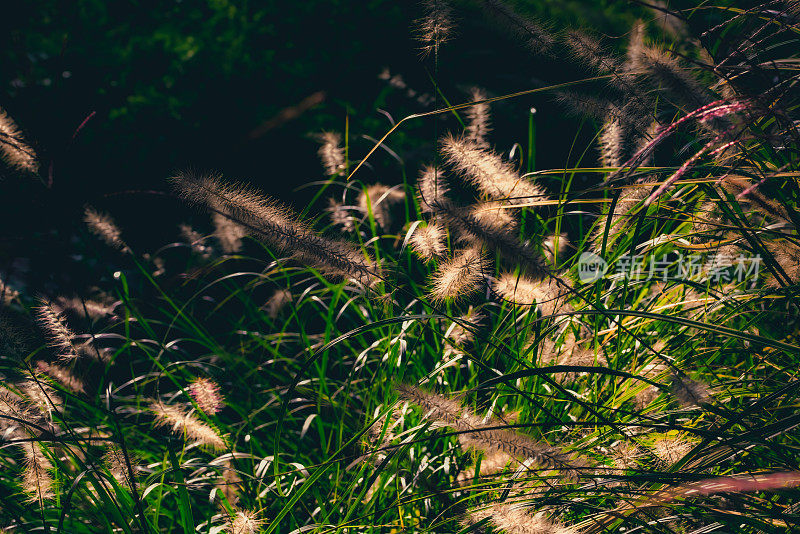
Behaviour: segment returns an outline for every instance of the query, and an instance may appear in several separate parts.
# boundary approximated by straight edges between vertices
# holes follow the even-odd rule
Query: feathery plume
[[[676,463],[685,457],[695,446],[695,442],[688,434],[684,433],[672,434],[668,433],[659,436],[653,439],[651,449],[654,455],[666,465],[670,466]]]
[[[434,221],[430,221],[426,226],[417,226],[409,241],[410,248],[423,260],[428,261],[444,257],[447,251],[446,240],[446,231],[444,227]]]
[[[623,126],[618,118],[609,116],[603,124],[599,135],[600,163],[602,168],[620,168],[623,158],[622,152],[623,148]]]
[[[130,252],[129,248],[123,240],[121,231],[112,218],[106,213],[96,211],[90,206],[86,206],[84,213],[84,221],[91,232],[104,241],[107,245],[124,253]]]
[[[480,464],[479,474],[484,477],[498,474],[503,472],[509,467],[514,467],[518,464],[513,457],[502,451],[497,451],[484,454]],[[458,484],[463,486],[472,482],[478,472],[476,467],[470,467],[459,473],[456,479]]]
[[[473,509],[468,512],[468,521],[475,524],[488,518],[490,523],[496,528],[510,534],[577,534],[577,530],[551,521],[542,513],[532,513],[517,504],[510,504],[499,502],[484,508]]]
[[[38,442],[34,440],[22,442],[18,445],[23,449],[24,457],[24,468],[21,483],[22,490],[27,496],[27,502],[32,503],[42,503],[43,501],[53,499],[55,496],[54,490],[55,484],[50,474],[53,469],[53,465],[47,457],[42,451]]]
[[[60,353],[59,358],[69,360],[77,358],[78,354],[75,346],[73,342],[75,335],[69,328],[63,315],[50,303],[43,299],[40,299],[40,305],[36,310],[37,319],[41,328],[44,330],[48,337],[50,346],[56,349]]]
[[[30,407],[33,413],[48,421],[52,421],[52,415],[55,410],[63,408],[63,400],[50,385],[44,382],[37,377],[26,372],[26,379],[17,385],[21,393]]]
[[[350,233],[355,231],[355,218],[346,207],[333,198],[328,198],[329,207],[325,209],[328,213],[332,224],[342,230],[343,232]]]
[[[566,302],[569,285],[567,280],[561,278],[561,282],[554,277],[544,280],[533,280],[523,275],[516,275],[512,273],[503,273],[493,284],[493,289],[502,299],[520,306],[537,306],[544,316],[549,316],[557,312]]]
[[[114,315],[114,306],[96,300],[86,299],[75,297],[70,298],[62,296],[56,298],[55,303],[61,312],[68,309],[84,317],[96,320]]]
[[[20,430],[26,426],[26,423],[32,423],[40,419],[31,408],[29,403],[23,402],[19,396],[8,391],[0,392],[0,430],[4,439],[10,439],[14,437],[28,436],[24,433]]]
[[[684,407],[692,407],[709,402],[710,396],[710,392],[708,386],[701,382],[690,379],[687,377],[681,377],[674,374],[672,384],[672,393],[676,400]]]
[[[233,462],[229,461],[224,463],[222,475],[217,481],[215,485],[216,489],[220,492],[231,506],[235,506],[239,499],[239,494],[242,490],[242,480],[237,471]]]
[[[583,32],[576,30],[571,30],[567,32],[564,41],[574,58],[583,64],[599,73],[603,74],[617,71],[621,67],[619,59],[608,54],[604,51],[601,43],[597,40]]]
[[[535,54],[551,55],[555,39],[540,25],[529,18],[522,17],[511,8],[500,0],[482,0],[481,4],[487,12],[519,42]]]
[[[480,103],[466,108],[465,113],[467,120],[467,125],[465,131],[465,139],[470,142],[474,143],[481,148],[488,148],[489,144],[487,138],[491,130],[490,113],[490,105],[487,103]],[[473,87],[470,91],[471,100],[476,102],[488,99],[486,92],[482,89]]]
[[[361,250],[347,242],[326,238],[317,234],[286,207],[252,189],[242,185],[224,183],[218,176],[200,176],[184,173],[173,179],[174,188],[189,202],[208,205],[247,228],[256,236],[290,254],[300,262],[318,269],[325,274],[348,277],[368,287],[373,287],[381,281],[379,268]]]
[[[37,173],[39,169],[39,164],[36,153],[32,147],[25,141],[19,128],[13,119],[8,115],[6,111],[0,108],[0,153],[8,164],[15,168],[33,173]]]
[[[293,300],[292,293],[287,289],[277,289],[270,297],[263,307],[271,319],[275,319],[283,308]]]
[[[422,170],[418,179],[418,199],[422,213],[431,213],[436,211],[438,206],[446,201],[446,195],[449,191],[449,187],[440,170],[433,166],[425,166]]]
[[[432,277],[430,296],[432,300],[439,302],[449,299],[455,299],[472,294],[479,289],[488,268],[486,259],[480,250],[473,248],[468,248],[456,252],[451,259],[441,264]]]
[[[800,279],[800,247],[793,240],[783,239],[765,242],[765,247],[775,261],[789,279],[789,283],[797,283]],[[770,273],[767,278],[765,284],[768,287],[779,287],[782,285],[775,276]],[[783,273],[780,278],[784,278]]]
[[[219,435],[215,429],[201,421],[183,408],[177,406],[164,404],[158,401],[150,403],[150,410],[156,416],[155,427],[169,427],[172,432],[185,437],[211,449],[218,451],[223,450],[227,447],[225,440]]]
[[[179,225],[180,235],[196,254],[205,259],[208,259],[212,254],[212,249],[209,245],[205,244],[205,237],[201,234],[193,229],[190,225],[183,223]]]
[[[205,377],[201,377],[194,380],[190,385],[188,389],[190,394],[202,411],[208,414],[216,414],[221,410],[224,403],[224,400],[220,392],[219,385],[214,381]]]
[[[533,202],[546,198],[544,190],[526,178],[520,177],[511,164],[504,162],[499,155],[476,144],[464,138],[448,136],[442,142],[443,155],[450,165],[464,176],[467,181],[477,187],[481,193],[494,200],[506,200],[512,204],[521,204]]]
[[[649,77],[672,95],[694,108],[708,104],[710,100],[707,92],[693,76],[690,71],[686,70],[675,58],[671,57],[664,51],[651,47],[644,47],[642,65],[647,69]]]
[[[465,208],[453,206],[450,202],[444,202],[438,206],[437,217],[449,228],[456,231],[464,241],[487,248],[496,252],[510,261],[519,265],[532,274],[540,276],[547,273],[548,269],[541,253],[526,243],[522,243],[513,231],[515,225],[508,221],[508,213],[489,213],[497,210],[486,210],[483,205]],[[502,225],[503,221],[507,222],[506,226]]]
[[[424,2],[425,10],[425,16],[416,21],[416,36],[421,45],[421,55],[424,57],[433,53],[435,57],[438,56],[440,46],[450,39],[455,25],[452,18],[452,10],[447,0],[427,0]]]
[[[560,233],[559,235],[551,234],[546,237],[542,242],[542,246],[545,257],[551,265],[563,264],[566,259],[568,249],[570,248],[571,244],[566,233]]]
[[[38,371],[47,375],[63,385],[66,388],[75,393],[84,393],[84,385],[82,380],[76,376],[68,369],[64,367],[50,364],[41,360],[37,362],[36,367]]]
[[[642,454],[638,447],[634,444],[624,441],[619,441],[613,448],[611,454],[613,461],[614,467],[621,470],[634,469],[639,465],[638,459],[641,458]]]
[[[111,444],[107,446],[103,459],[103,462],[110,473],[120,486],[134,488],[136,480],[135,479],[137,471],[141,469],[135,458],[128,457],[131,469],[128,468],[128,463],[121,448],[115,444]]]
[[[389,187],[383,184],[373,184],[366,187],[359,195],[358,200],[358,204],[360,208],[365,214],[372,213],[374,220],[379,228],[386,229],[391,225],[391,210],[394,205],[402,201],[405,197],[405,192],[394,187]]]
[[[242,250],[242,240],[247,234],[247,228],[237,223],[227,216],[216,211],[212,213],[212,222],[215,228],[214,234],[224,253],[229,254],[235,254]],[[215,202],[210,200],[209,205],[212,209],[223,209]]]
[[[14,300],[19,298],[19,293],[8,285],[7,283],[0,279],[0,305],[8,304]]]
[[[426,411],[425,417],[440,425],[450,427],[460,432],[459,441],[464,447],[477,449],[486,453],[503,452],[520,461],[530,460],[541,466],[558,470],[564,476],[573,480],[577,480],[580,468],[586,466],[586,462],[560,449],[538,441],[530,437],[501,426],[505,423],[496,420],[492,420],[485,424],[482,419],[456,401],[443,396],[431,393],[412,386],[402,385],[397,388],[400,398],[416,405]]]
[[[318,135],[318,140],[321,144],[318,153],[324,168],[327,175],[333,176],[345,169],[345,152],[341,145],[342,138],[340,134],[335,132],[324,132]]]
[[[255,512],[244,510],[237,510],[235,514],[230,517],[230,522],[228,528],[228,532],[231,534],[255,534],[258,532],[263,521],[259,519]]]

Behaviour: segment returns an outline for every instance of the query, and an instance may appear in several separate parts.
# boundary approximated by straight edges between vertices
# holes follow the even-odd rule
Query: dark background
[[[86,202],[113,214],[131,242],[152,249],[174,238],[176,222],[190,213],[176,199],[147,192],[168,190],[166,179],[180,169],[217,170],[227,177],[254,183],[264,191],[300,207],[306,203],[312,189],[295,190],[299,185],[324,178],[311,134],[330,129],[343,132],[349,120],[351,161],[360,158],[372,145],[363,135],[379,138],[391,125],[381,108],[396,120],[443,105],[441,97],[425,106],[377,76],[386,68],[419,94],[436,95],[432,75],[450,103],[464,102],[470,86],[479,85],[494,96],[582,77],[562,56],[542,59],[520,45],[509,33],[485,16],[477,1],[453,2],[457,27],[454,39],[442,47],[436,73],[433,58],[421,59],[413,32],[414,20],[424,15],[423,6],[415,2],[371,1],[158,1],[40,0],[18,3],[0,17],[0,104],[21,126],[43,160],[42,178],[26,176],[0,169],[0,252],[4,262],[41,253],[43,239],[60,241],[67,248]],[[571,117],[547,95],[534,95],[493,104],[494,144],[502,152],[527,139],[528,108],[538,108],[537,168],[562,167],[576,160],[591,142],[598,125]],[[578,25],[613,38],[624,36],[638,17],[653,17],[645,8],[627,2],[538,0],[508,3],[521,13],[533,15],[557,33],[562,27]],[[421,164],[433,160],[437,135],[459,126],[450,114],[410,122],[386,142],[403,159],[403,166],[381,150],[357,176],[366,182],[400,183],[404,170],[413,181]],[[322,101],[309,109],[296,109],[309,97]],[[595,163],[595,150],[589,150],[587,164]]]

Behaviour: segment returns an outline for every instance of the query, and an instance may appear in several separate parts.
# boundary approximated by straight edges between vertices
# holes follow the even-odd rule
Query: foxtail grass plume
[[[223,213],[213,212],[211,216],[215,230],[214,234],[224,253],[229,254],[234,254],[240,252],[242,247],[242,240],[247,234],[247,228],[237,223]],[[210,202],[209,204],[212,209],[217,209],[217,204]]]
[[[541,24],[529,17],[521,16],[508,5],[500,0],[481,0],[480,3],[486,12],[496,23],[507,31],[512,38],[534,54],[550,56],[553,54],[553,48],[556,41],[550,33]]]
[[[693,407],[709,402],[711,396],[709,388],[705,383],[693,380],[687,377],[683,376],[674,375],[672,383],[672,394],[681,406],[686,407]]]
[[[493,290],[504,300],[520,306],[536,306],[541,312],[543,316],[550,316],[557,312],[565,305],[570,284],[566,279],[551,278],[536,280],[531,279],[523,275],[516,275],[512,273],[503,273],[493,284]]]
[[[365,215],[371,213],[378,227],[384,229],[388,229],[391,224],[391,211],[393,206],[402,201],[405,197],[405,193],[395,187],[390,187],[383,184],[373,184],[368,186],[359,194],[358,201],[358,205]]]
[[[479,469],[478,471],[477,466],[468,468],[459,473],[456,479],[458,484],[463,486],[471,483],[477,474],[483,477],[500,474],[506,471],[507,469],[516,467],[518,464],[513,457],[502,451],[497,451],[484,454],[481,460]]]
[[[327,175],[332,176],[336,175],[343,171],[346,167],[345,156],[345,151],[341,146],[342,138],[340,134],[335,132],[322,132],[317,138],[321,145],[317,152]]]
[[[224,450],[227,446],[226,441],[219,435],[215,429],[199,420],[196,416],[188,412],[182,407],[164,404],[158,401],[150,403],[150,411],[156,416],[155,427],[167,427],[175,434],[196,442],[203,446],[216,451]]]
[[[375,287],[381,280],[379,268],[365,253],[348,242],[331,239],[316,234],[308,224],[303,221],[288,208],[244,185],[224,183],[218,176],[198,176],[184,172],[173,179],[174,188],[189,202],[206,205],[244,226],[257,237],[290,254],[299,262],[317,268],[324,274],[349,278],[367,287]]]
[[[550,264],[555,266],[558,265],[563,264],[567,256],[568,250],[571,246],[571,244],[566,233],[561,233],[557,235],[553,234],[548,235],[542,242],[542,247],[545,257]]]
[[[543,189],[528,179],[520,176],[511,164],[502,161],[499,155],[464,138],[459,138],[452,136],[446,136],[442,142],[442,152],[447,162],[484,195],[493,200],[505,200],[513,204],[521,204],[530,203],[545,199],[546,195]]]
[[[40,360],[36,365],[37,371],[50,377],[74,393],[84,393],[84,383],[80,378],[73,374],[71,370],[65,367],[48,363]]]
[[[259,519],[255,512],[244,510],[237,510],[233,516],[231,516],[227,530],[228,534],[255,534],[258,532],[263,521]]]
[[[0,305],[8,304],[15,300],[19,298],[19,293],[11,287],[4,281],[0,277]]]
[[[25,140],[19,128],[13,119],[0,107],[0,153],[5,161],[10,165],[15,168],[32,173],[38,173],[39,169],[39,164],[36,152]]]
[[[86,299],[75,297],[70,298],[61,296],[56,298],[55,303],[61,312],[65,311],[68,309],[86,318],[90,318],[96,320],[108,317],[114,315],[114,308],[113,304],[101,302],[100,300]]]
[[[233,462],[229,461],[224,463],[222,475],[217,480],[215,486],[217,490],[222,494],[229,504],[235,506],[239,499],[239,495],[242,490],[242,480],[237,471]]]
[[[685,457],[689,452],[693,450],[696,444],[695,440],[686,433],[668,433],[655,437],[652,442],[651,449],[654,455],[666,465],[670,466],[676,463]]]
[[[348,209],[344,205],[333,198],[328,198],[328,208],[325,209],[329,214],[330,220],[332,224],[343,232],[350,233],[355,231],[355,223],[356,219]]]
[[[122,239],[122,232],[111,217],[106,213],[96,211],[90,206],[86,206],[84,213],[84,221],[91,232],[104,241],[107,245],[124,253],[129,253],[130,249]]]
[[[452,33],[455,26],[452,16],[452,10],[449,4],[448,0],[425,0],[424,4],[425,12],[425,16],[417,20],[415,29],[416,37],[420,44],[420,50],[423,57],[432,54],[436,57],[438,57],[439,48],[452,37]]]
[[[449,186],[440,169],[434,166],[424,166],[418,179],[418,199],[422,213],[434,213],[442,203],[446,202],[446,196],[449,190]]]
[[[558,470],[561,475],[571,480],[578,480],[579,470],[587,465],[586,461],[564,451],[504,427],[505,423],[493,419],[486,423],[462,404],[450,398],[423,390],[414,386],[402,385],[397,387],[400,398],[418,406],[425,411],[425,417],[438,425],[450,427],[459,432],[458,438],[463,447],[476,449],[488,454],[502,452],[520,461],[530,460],[539,466]]]
[[[488,269],[488,263],[482,252],[475,248],[467,248],[455,252],[452,258],[441,264],[431,278],[430,298],[435,301],[440,302],[450,299],[458,299],[469,295],[479,290],[481,286]]]
[[[133,489],[135,487],[136,475],[140,468],[136,459],[130,457],[126,458],[122,448],[115,444],[110,444],[106,449],[103,461],[109,472],[120,486],[127,487]]]
[[[33,412],[39,417],[48,421],[52,421],[52,416],[55,411],[60,411],[63,407],[63,400],[59,394],[47,383],[43,381],[37,376],[26,372],[24,380],[17,385],[23,397]]]
[[[465,131],[465,139],[470,142],[474,143],[481,148],[489,148],[488,136],[491,131],[490,106],[487,102],[478,103],[466,108],[465,113],[467,124]],[[485,91],[479,88],[471,88],[470,93],[472,101],[479,102],[487,99],[488,97]]]
[[[203,412],[207,414],[216,414],[221,410],[225,400],[220,392],[220,386],[214,381],[208,378],[201,377],[194,380],[189,386],[189,393]]]
[[[46,334],[49,340],[49,345],[55,349],[58,353],[59,358],[66,360],[71,360],[78,357],[77,350],[73,342],[75,335],[69,328],[63,315],[50,303],[41,298],[40,305],[36,310],[37,321]]]
[[[447,251],[446,237],[447,237],[446,229],[435,221],[431,221],[425,226],[417,226],[409,241],[409,245],[415,254],[425,261],[443,258]]]
[[[291,292],[287,289],[277,289],[270,297],[263,307],[267,314],[271,319],[275,319],[284,307],[292,301],[293,297]]]
[[[498,502],[486,507],[469,510],[467,521],[474,524],[487,519],[492,526],[508,534],[578,534],[577,530],[549,520],[543,512],[536,513],[530,512],[524,507],[519,504]]]
[[[207,259],[212,255],[213,251],[211,247],[205,243],[205,237],[190,226],[190,225],[184,223],[179,225],[180,234],[186,243],[191,247],[192,251],[202,258]]]
[[[38,503],[55,498],[55,483],[50,473],[54,469],[52,464],[48,457],[42,452],[40,443],[35,440],[21,442],[19,445],[22,448],[24,456],[24,466],[21,481],[21,487],[27,498],[27,502],[32,503]]]

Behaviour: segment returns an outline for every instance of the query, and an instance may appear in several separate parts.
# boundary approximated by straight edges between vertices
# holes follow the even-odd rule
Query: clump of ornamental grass
[[[0,108],[0,154],[9,165],[19,170],[31,173],[38,173],[40,164],[35,150],[28,144],[16,122],[12,119],[4,109]]]

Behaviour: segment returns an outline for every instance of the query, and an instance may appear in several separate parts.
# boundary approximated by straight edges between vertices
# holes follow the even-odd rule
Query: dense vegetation
[[[157,187],[89,199],[126,205],[156,237],[130,239],[135,221],[117,224],[105,205],[59,210],[59,227],[6,242],[0,293],[0,527],[9,532],[493,532],[524,533],[629,532],[783,532],[799,528],[797,287],[800,281],[797,202],[798,2],[638,7],[606,9],[606,28],[625,27],[621,37],[605,38],[580,24],[602,15],[582,12],[565,31],[541,21],[548,11],[491,0],[464,3],[433,0],[424,4],[414,24],[415,44],[434,87],[422,94],[395,72],[380,73],[387,92],[376,98],[376,108],[392,93],[422,106],[409,114],[381,108],[387,121],[343,125],[340,131],[313,131],[322,178],[307,185],[308,201],[298,209],[204,166],[183,169]],[[448,81],[447,65],[477,16],[541,65],[570,59],[568,68],[511,89]],[[30,212],[61,182],[41,145],[2,111],[0,129],[4,196]],[[548,131],[562,131],[565,123],[577,125],[566,166],[543,168]],[[46,276],[26,266],[24,251],[35,246],[63,251]],[[545,95],[576,119],[555,125],[529,106]],[[222,59],[220,68],[235,70],[235,59]]]

